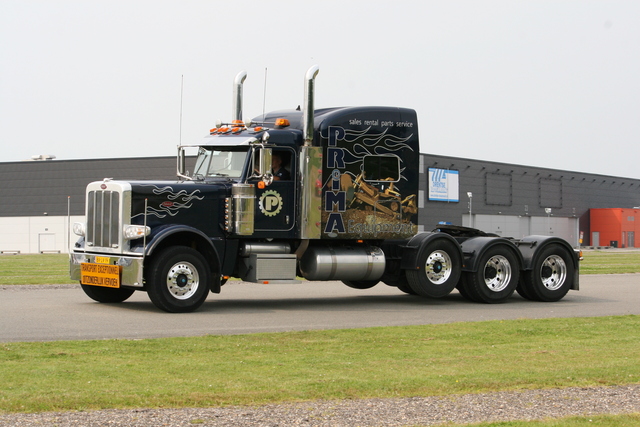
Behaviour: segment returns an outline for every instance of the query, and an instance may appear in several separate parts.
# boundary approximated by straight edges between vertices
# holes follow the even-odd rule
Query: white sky
[[[640,1],[536,0],[519,1],[367,0],[279,1],[117,0],[63,1],[0,0],[0,162],[23,160],[35,155],[52,154],[61,159],[174,155],[180,136],[181,76],[184,76],[182,143],[198,142],[219,119],[230,120],[233,78],[245,69],[245,119],[262,114],[265,71],[267,68],[266,110],[294,108],[302,103],[304,73],[315,63],[321,67],[316,83],[316,108],[353,105],[386,105],[412,108],[418,111],[421,152],[611,175],[640,178]]]

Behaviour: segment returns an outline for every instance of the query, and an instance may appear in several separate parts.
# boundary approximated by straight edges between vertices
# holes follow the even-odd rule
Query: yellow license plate
[[[81,263],[81,283],[85,285],[89,285],[116,288],[120,288],[121,266],[92,263]]]
[[[97,256],[95,258],[95,263],[102,264],[110,264],[110,259],[109,257]]]

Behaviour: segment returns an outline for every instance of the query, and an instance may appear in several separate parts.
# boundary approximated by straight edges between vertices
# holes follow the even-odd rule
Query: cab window
[[[379,182],[383,181],[388,182],[397,182],[400,178],[400,170],[399,157],[392,155],[369,155],[364,157],[363,162],[363,169],[365,181],[370,182]]]

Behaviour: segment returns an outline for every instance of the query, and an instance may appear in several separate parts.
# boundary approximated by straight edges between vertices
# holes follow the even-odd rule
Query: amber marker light
[[[278,118],[277,120],[276,118],[275,125],[277,127],[286,127],[290,126],[290,121],[289,123],[288,119],[282,118]]]
[[[259,181],[257,184],[258,189],[262,189],[266,188],[266,186],[264,182],[263,181]]]

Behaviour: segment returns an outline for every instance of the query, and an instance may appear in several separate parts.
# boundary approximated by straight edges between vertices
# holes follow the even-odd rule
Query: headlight
[[[150,227],[141,225],[125,225],[123,231],[123,237],[127,240],[131,240],[141,238],[150,234]]]
[[[79,236],[85,236],[85,230],[86,232],[85,223],[77,222],[76,222],[73,225],[73,233]]]

